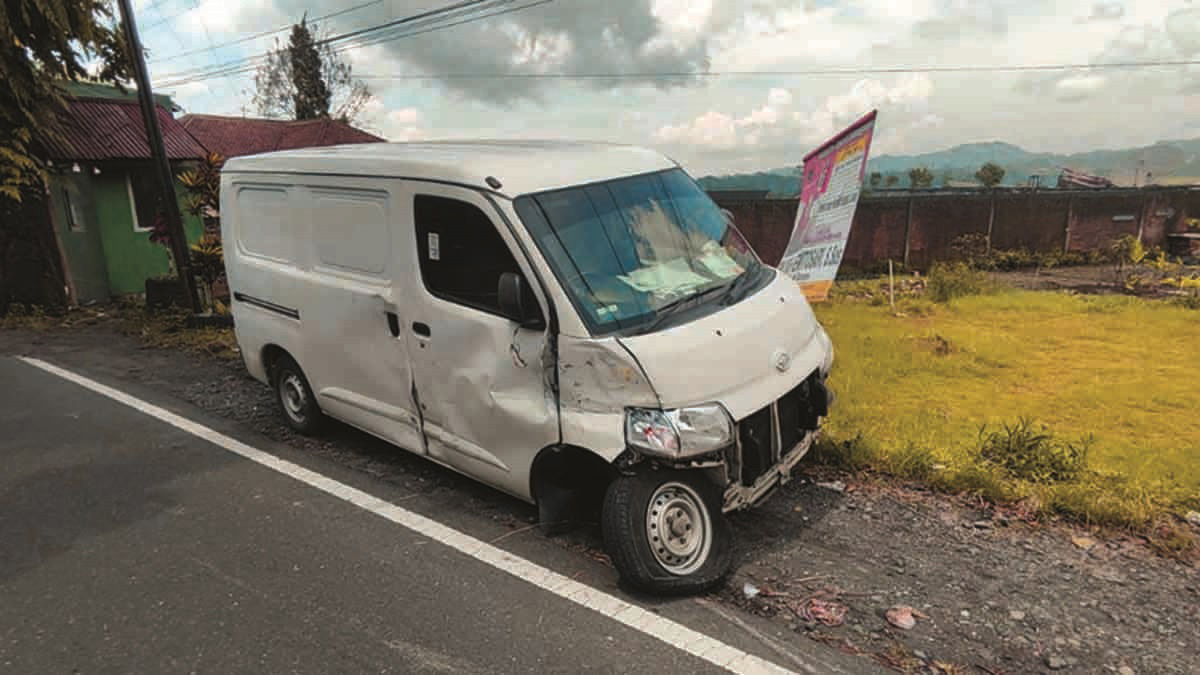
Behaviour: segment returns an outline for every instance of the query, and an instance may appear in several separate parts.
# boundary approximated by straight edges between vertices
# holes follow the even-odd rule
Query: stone
[[[1045,663],[1048,668],[1052,670],[1060,670],[1066,668],[1069,664],[1066,658],[1055,654],[1046,656]]]
[[[897,606],[888,610],[885,614],[887,621],[892,625],[903,630],[909,630],[916,626],[916,621],[912,608],[907,606]]]
[[[1026,615],[1024,611],[1016,610],[1012,610],[1009,614],[1011,620],[1016,621],[1023,621]]]
[[[1121,665],[1117,670],[1118,675],[1135,675],[1134,669],[1127,665]]]
[[[1194,511],[1189,511],[1185,517],[1188,523],[1194,526],[1200,527],[1200,512]]]

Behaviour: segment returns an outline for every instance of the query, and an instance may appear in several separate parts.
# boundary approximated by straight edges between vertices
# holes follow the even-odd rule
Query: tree
[[[352,66],[326,41],[315,25],[310,26],[304,16],[300,23],[293,25],[287,46],[278,41],[256,72],[254,102],[260,116],[270,118],[311,119],[329,117],[348,123],[354,123],[371,97],[370,91],[364,82],[353,77]]]
[[[869,177],[869,184],[872,189],[878,188],[882,181],[882,174],[877,171],[871,173]]]
[[[992,162],[985,162],[975,174],[975,178],[985,187],[989,189],[993,189],[1001,183],[1004,177],[1006,172],[1004,168]]]
[[[0,77],[7,93],[0,99],[0,201],[6,209],[21,201],[23,193],[43,188],[45,177],[44,142],[61,138],[60,115],[65,108],[64,91],[58,83],[63,80],[91,79],[116,83],[129,79],[131,72],[124,50],[125,45],[108,0],[0,0],[0,43],[5,47],[0,53]],[[84,64],[90,62],[99,64],[91,73]]]
[[[983,164],[975,174],[976,179],[987,189],[991,192],[991,196],[987,234],[987,249],[990,253],[991,239],[994,225],[996,206],[995,187],[1001,183],[1006,172],[1004,168],[990,161]]]
[[[899,183],[899,177],[894,174],[888,174],[885,180],[885,186],[890,188],[893,187]]]
[[[912,189],[930,188],[932,185],[934,178],[932,171],[925,167],[914,167],[908,171],[908,175]]]

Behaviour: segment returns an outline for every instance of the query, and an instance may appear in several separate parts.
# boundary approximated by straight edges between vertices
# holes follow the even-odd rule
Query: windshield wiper
[[[719,302],[723,305],[729,305],[734,304],[742,299],[739,291],[749,286],[749,281],[751,276],[757,277],[762,268],[756,268],[753,272],[750,270],[746,270],[731,281],[728,285],[723,287],[725,290],[721,297]]]
[[[662,326],[669,318],[688,306],[691,306],[696,301],[716,291],[726,288],[723,284],[703,290],[692,295],[681,298],[670,302],[658,308],[655,313],[654,319],[646,328],[644,332],[648,333],[656,330]]]

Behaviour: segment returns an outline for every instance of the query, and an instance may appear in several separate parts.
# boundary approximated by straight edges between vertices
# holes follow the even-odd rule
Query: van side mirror
[[[498,295],[500,308],[504,314],[524,328],[533,329],[541,329],[545,327],[545,323],[543,319],[535,297],[521,275],[511,272],[507,272],[500,275],[498,283]]]

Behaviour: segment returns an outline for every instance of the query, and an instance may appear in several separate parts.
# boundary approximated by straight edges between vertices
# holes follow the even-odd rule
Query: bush
[[[1037,427],[1028,418],[1020,418],[1014,425],[1005,424],[999,429],[990,432],[986,426],[980,429],[979,454],[983,460],[1000,468],[1014,478],[1035,483],[1053,483],[1076,480],[1087,469],[1087,454],[1092,441],[1090,437],[1075,444],[1054,438],[1044,427]]]
[[[928,287],[929,297],[935,302],[946,302],[954,298],[988,293],[994,291],[994,286],[985,272],[974,268],[964,262],[936,263],[931,267],[928,277]]]

